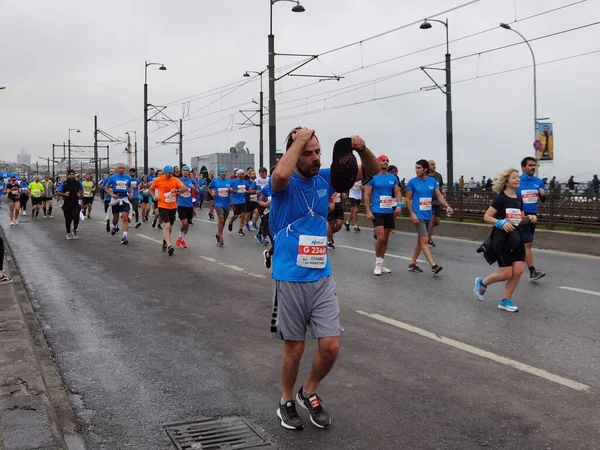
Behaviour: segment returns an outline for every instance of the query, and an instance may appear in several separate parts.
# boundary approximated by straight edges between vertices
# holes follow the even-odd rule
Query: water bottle
[[[446,213],[446,214],[449,219],[452,215],[452,210],[447,208]]]

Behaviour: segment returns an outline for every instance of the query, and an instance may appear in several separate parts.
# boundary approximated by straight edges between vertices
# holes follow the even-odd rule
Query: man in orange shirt
[[[169,256],[173,256],[174,250],[171,244],[171,231],[176,218],[177,204],[177,198],[178,194],[189,190],[179,179],[173,176],[174,170],[173,166],[168,165],[164,167],[164,175],[154,179],[150,188],[150,193],[154,201],[158,206],[158,213],[163,225],[163,241],[162,246],[163,252],[168,252]]]

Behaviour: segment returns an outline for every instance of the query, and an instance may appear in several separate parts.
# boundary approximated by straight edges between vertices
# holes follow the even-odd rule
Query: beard
[[[321,166],[320,161],[318,161],[308,166],[304,167],[303,167],[298,164],[296,166],[296,171],[301,175],[306,178],[310,178],[318,174],[319,170]]]

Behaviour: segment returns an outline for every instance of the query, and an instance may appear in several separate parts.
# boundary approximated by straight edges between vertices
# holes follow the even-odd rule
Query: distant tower
[[[17,163],[23,165],[30,165],[31,163],[31,156],[26,150],[24,147],[22,147],[19,154],[17,156]]]

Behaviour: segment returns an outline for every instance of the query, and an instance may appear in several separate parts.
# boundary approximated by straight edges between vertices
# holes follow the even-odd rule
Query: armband
[[[497,220],[495,224],[494,223],[494,227],[499,229],[503,229],[504,225],[508,222],[507,221],[506,219],[500,219],[502,220]]]

